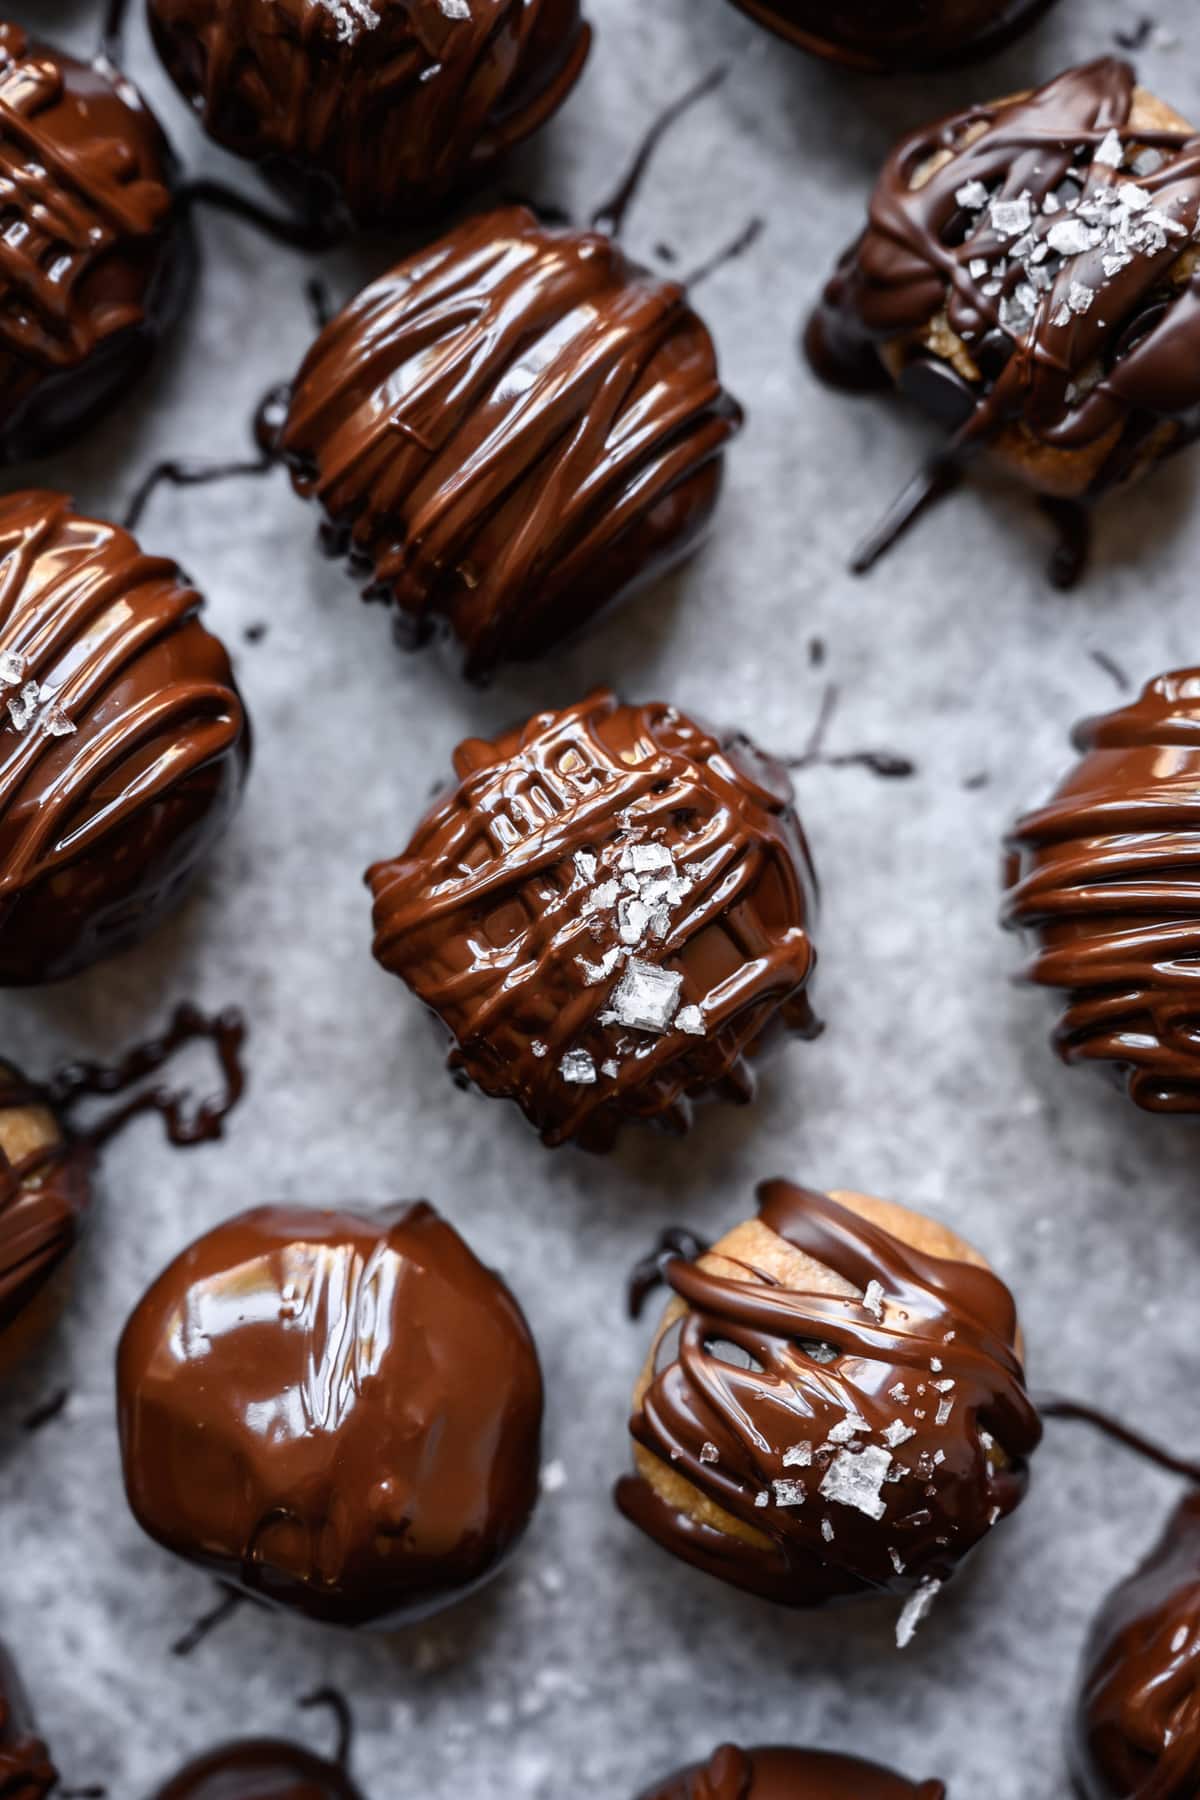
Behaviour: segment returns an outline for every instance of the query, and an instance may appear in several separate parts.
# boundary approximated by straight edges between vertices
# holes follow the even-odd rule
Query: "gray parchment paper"
[[[866,583],[844,572],[850,546],[904,482],[928,440],[910,414],[881,402],[849,403],[817,388],[795,354],[800,314],[858,219],[875,166],[897,132],[973,96],[1013,90],[1100,51],[1152,7],[1161,30],[1140,56],[1144,78],[1187,114],[1200,117],[1200,51],[1193,0],[1062,0],[1053,20],[996,63],[935,81],[866,82],[820,67],[756,30],[722,0],[589,0],[599,37],[585,80],[510,183],[583,216],[604,194],[655,109],[720,61],[731,77],[666,143],[628,224],[629,247],[650,262],[665,243],[688,268],[762,213],[764,237],[701,290],[729,384],[749,409],[711,544],[684,572],[551,662],[472,694],[437,659],[393,653],[386,619],[313,550],[315,520],[282,479],[157,497],[141,535],[192,573],[235,656],[258,736],[245,809],[184,911],[147,946],[57,990],[0,998],[0,1043],[35,1073],[71,1054],[109,1055],[157,1027],[177,998],[243,1005],[251,1019],[250,1092],[223,1145],[180,1156],[146,1120],[111,1149],[69,1312],[48,1350],[0,1397],[0,1634],[14,1642],[68,1784],[139,1800],[187,1754],[246,1731],[321,1733],[295,1700],[328,1679],[354,1698],[359,1779],[371,1800],[629,1800],[648,1779],[730,1737],[850,1748],[949,1783],[952,1800],[1048,1800],[1066,1793],[1060,1741],[1081,1636],[1095,1604],[1160,1529],[1176,1484],[1067,1426],[1051,1427],[1028,1502],[938,1603],[910,1651],[897,1653],[887,1605],[813,1619],[774,1610],[677,1565],[618,1519],[608,1493],[627,1460],[627,1395],[650,1333],[623,1319],[623,1274],[664,1223],[684,1220],[712,1234],[751,1212],[753,1183],[769,1173],[863,1188],[942,1214],[987,1251],[1020,1297],[1033,1382],[1089,1396],[1195,1450],[1199,1231],[1194,1127],[1139,1115],[1098,1080],[1056,1065],[1041,997],[1009,988],[1019,948],[996,927],[1000,833],[1060,772],[1071,722],[1120,698],[1100,650],[1136,681],[1198,657],[1196,457],[1103,513],[1092,579],[1065,599],[1046,585],[1044,527],[1023,501],[974,489],[946,506]],[[371,962],[364,867],[401,846],[456,742],[604,681],[741,725],[784,753],[804,743],[828,681],[842,693],[830,748],[888,747],[917,761],[913,780],[884,782],[859,768],[812,768],[797,779],[825,890],[818,1000],[829,1030],[771,1065],[753,1110],[709,1109],[685,1142],[633,1134],[608,1161],[544,1150],[513,1109],[457,1093],[441,1069],[421,1010]],[[167,1259],[225,1214],[267,1200],[321,1203],[429,1196],[514,1283],[537,1334],[549,1382],[547,1457],[560,1473],[520,1554],[484,1596],[414,1632],[357,1640],[245,1608],[185,1662],[168,1645],[213,1599],[211,1583],[144,1540],[124,1506],[112,1413],[112,1351],[127,1311]],[[265,386],[291,372],[310,339],[302,260],[211,214],[201,222],[205,263],[189,319],[157,377],[75,454],[37,473],[101,512],[117,509],[157,456],[243,454],[247,419]],[[128,60],[187,159],[249,187],[250,173],[203,141],[155,63],[139,16]],[[91,45],[100,0],[24,0],[15,16],[76,49]],[[340,297],[388,260],[377,243],[321,265]],[[26,1438],[22,1416],[61,1385],[72,1397],[57,1422]]]

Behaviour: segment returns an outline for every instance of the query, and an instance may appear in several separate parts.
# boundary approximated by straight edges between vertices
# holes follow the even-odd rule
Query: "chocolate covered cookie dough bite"
[[[1068,71],[1042,88],[967,109],[903,139],[888,160],[871,201],[866,228],[843,258],[807,328],[807,348],[816,373],[847,390],[896,386],[945,428],[950,445],[855,559],[861,572],[981,453],[1037,493],[1063,529],[1053,573],[1063,586],[1079,575],[1086,556],[1087,508],[1190,444],[1200,428],[1200,331],[1196,235],[1200,206],[1200,143],[1190,122],[1138,83],[1129,63],[1104,58]]]
[[[543,1393],[537,1352],[516,1299],[433,1208],[417,1203],[376,1211],[260,1207],[214,1229],[181,1255],[148,1290],[125,1327],[118,1353],[119,1429],[127,1495],[138,1522],[159,1543],[245,1593],[328,1624],[386,1629],[418,1620],[463,1598],[496,1573],[523,1533],[537,1499]]]
[[[539,714],[491,743],[470,739],[454,753],[455,784],[433,806],[404,852],[367,872],[374,898],[375,956],[428,1007],[450,1037],[450,1070],[486,1094],[515,1101],[548,1144],[609,1150],[623,1125],[641,1119],[680,1133],[690,1125],[693,1102],[710,1097],[745,1103],[753,1097],[752,1061],[772,1038],[788,1032],[811,1037],[819,1030],[807,993],[814,968],[815,877],[786,772],[739,733],[713,731],[667,705],[628,705],[601,691],[574,707]]]
[[[728,1743],[718,1749],[707,1763],[692,1765],[645,1791],[639,1800],[946,1800],[946,1788],[938,1781],[915,1784],[872,1763],[826,1752],[773,1747],[744,1750]]]
[[[949,1229],[892,1202],[846,1192],[825,1195],[774,1180],[758,1189],[758,1211],[694,1261],[668,1253],[660,1271],[673,1292],[635,1391],[631,1423],[636,1471],[617,1484],[617,1505],[630,1520],[674,1555],[733,1585],[786,1606],[810,1608],[881,1592],[903,1597],[896,1639],[905,1646],[941,1588],[973,1548],[1022,1501],[1042,1427],[1025,1387],[1014,1301],[980,1255]]]
[[[167,70],[212,137],[306,199],[317,212],[341,214],[361,226],[393,226],[431,212],[466,184],[480,180],[515,146],[545,123],[571,92],[587,57],[591,33],[575,0],[198,0],[148,0],[149,27]]]
[[[123,528],[76,514],[65,495],[25,490],[0,498],[0,988],[31,986],[69,976],[143,939],[178,904],[190,879],[233,817],[249,763],[249,726],[226,651],[199,621],[203,601],[170,560],[148,556]]]
[[[734,0],[734,4],[758,23],[810,52],[872,73],[937,68],[994,53],[1047,13],[1055,0],[837,0]]]
[[[45,1744],[38,1736],[30,1704],[13,1661],[4,1647],[0,1644],[0,1795],[13,1800],[42,1800],[57,1788],[59,1778]]]
[[[0,1059],[0,1373],[20,1358],[53,1320],[64,1295],[61,1273],[77,1243],[80,1227],[91,1203],[93,1154],[86,1142],[74,1139],[44,1092],[27,1080],[13,1064]]]
[[[1200,669],[1183,669],[1150,680],[1136,701],[1077,726],[1073,740],[1080,758],[1047,804],[1018,820],[1008,840],[1003,923],[1028,937],[1034,952],[1023,972],[1026,981],[1053,991],[1064,1007],[1052,1041],[1064,1062],[1103,1066],[1138,1107],[1153,1112],[1200,1112],[1200,1038],[1197,1034],[1196,970],[1200,965]]]

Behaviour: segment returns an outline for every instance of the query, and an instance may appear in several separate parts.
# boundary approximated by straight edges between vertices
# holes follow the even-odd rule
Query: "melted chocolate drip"
[[[189,1627],[170,1646],[171,1655],[181,1660],[190,1657],[210,1637],[238,1613],[251,1600],[248,1595],[232,1589],[221,1589],[218,1600],[205,1612],[197,1617]]]
[[[1048,568],[1048,574],[1052,587],[1061,592],[1071,592],[1080,584],[1086,572],[1090,558],[1092,539],[1092,508],[1085,502],[1040,494],[1037,503],[1039,508],[1055,529],[1057,540]]]
[[[668,1227],[661,1232],[654,1248],[634,1265],[627,1283],[627,1313],[635,1321],[641,1316],[646,1301],[655,1290],[668,1281],[668,1264],[677,1257],[692,1263],[709,1250],[710,1243],[685,1227]]]
[[[1021,1501],[1027,1484],[1027,1462],[1042,1433],[1014,1348],[1015,1312],[1010,1293],[989,1270],[920,1253],[828,1197],[776,1180],[759,1189],[760,1219],[777,1236],[855,1286],[857,1298],[791,1291],[753,1267],[738,1278],[674,1258],[665,1264],[666,1280],[684,1304],[676,1349],[654,1375],[629,1428],[639,1445],[738,1522],[738,1535],[672,1507],[641,1473],[621,1480],[616,1501],[628,1518],[669,1550],[707,1572],[785,1605],[810,1606],[876,1589],[906,1593],[948,1577],[967,1552]]]
[[[836,767],[860,766],[883,779],[900,779],[912,777],[917,773],[917,766],[911,758],[888,750],[866,749],[852,752],[830,753],[824,747],[840,698],[836,684],[830,683],[825,688],[815,724],[804,751],[797,756],[783,759],[786,767],[799,770],[815,766]],[[823,660],[823,656],[809,659],[816,667]]]
[[[729,1743],[719,1748],[706,1764],[686,1769],[646,1792],[640,1800],[945,1800],[946,1790],[941,1782],[912,1783],[876,1765],[826,1752],[773,1747],[744,1750]]]
[[[267,475],[276,465],[276,456],[265,452],[253,461],[237,461],[225,463],[209,463],[194,461],[167,460],[153,466],[140,483],[129,503],[123,521],[124,528],[131,532],[136,531],[155,492],[162,486],[181,488],[210,485],[228,480]],[[256,414],[255,430],[257,435],[259,418]]]
[[[765,221],[760,217],[753,217],[732,240],[684,277],[684,285],[689,292],[694,292],[699,285],[728,264],[741,258],[758,240],[765,229]]]
[[[1100,1409],[1055,1395],[1038,1397],[1036,1404],[1041,1418],[1083,1423],[1168,1472],[1180,1475],[1200,1485],[1200,1463],[1181,1458],[1157,1445]]]
[[[176,1147],[190,1147],[222,1137],[225,1121],[245,1093],[245,1074],[241,1059],[246,1033],[245,1017],[234,1007],[212,1017],[188,1002],[177,1007],[167,1031],[130,1051],[113,1066],[81,1061],[64,1066],[47,1085],[48,1104],[62,1116],[83,1098],[119,1094],[165,1065],[185,1044],[202,1039],[214,1043],[224,1079],[224,1091],[196,1104],[189,1091],[155,1087],[138,1094],[75,1138],[96,1151],[138,1114],[153,1110],[162,1117],[169,1142]]]
[[[252,226],[272,243],[310,254],[322,253],[339,247],[349,235],[349,222],[342,214],[314,212],[300,215],[284,215],[270,211],[223,183],[209,179],[193,178],[178,189],[178,204],[186,210],[207,206]]]
[[[324,1708],[331,1712],[338,1728],[338,1738],[333,1760],[340,1769],[349,1769],[354,1735],[354,1721],[351,1706],[345,1694],[331,1686],[325,1686],[300,1699],[298,1704],[304,1709]]]
[[[630,165],[613,195],[593,212],[591,228],[615,239],[620,236],[630,209],[637,196],[654,155],[674,124],[702,99],[720,87],[727,78],[728,68],[718,66],[665,108],[653,122],[636,150]]]

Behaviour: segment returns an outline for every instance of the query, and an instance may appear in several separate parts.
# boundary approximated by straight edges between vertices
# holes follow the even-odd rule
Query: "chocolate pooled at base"
[[[63,494],[27,490],[0,498],[0,987],[33,985],[66,977],[142,939],[178,903],[189,880],[236,810],[249,761],[249,727],[225,648],[199,621],[202,602],[172,561],[146,555],[122,528],[78,515]]]
[[[368,580],[363,596],[392,606],[397,640],[414,650],[439,634],[453,637],[469,680],[486,679],[500,662],[535,658],[693,550],[708,525],[721,485],[723,447],[741,426],[741,411],[721,387],[712,339],[679,283],[656,278],[630,263],[608,235],[545,227],[525,208],[511,207],[470,219],[366,288],[321,332],[298,373],[278,445],[300,495],[318,499],[327,518],[324,547]]]
[[[3,257],[0,261],[0,463],[26,461],[58,450],[126,395],[180,312],[194,272],[190,233],[175,203],[177,165],[159,126],[134,86],[103,60],[91,66],[37,42],[18,24],[0,20],[0,184],[4,197]]]
[[[752,19],[809,52],[873,73],[934,69],[993,54],[1045,15],[1056,0],[839,0],[835,7],[826,0],[733,0]]]
[[[1040,90],[965,111],[911,135],[891,154],[872,199],[866,231],[846,253],[809,324],[806,343],[815,371],[836,385],[859,390],[897,384],[951,433],[950,449],[855,564],[863,569],[916,515],[951,463],[958,467],[982,450],[1051,501],[1091,502],[1191,443],[1200,429],[1200,293],[1194,237],[1200,215],[1200,145],[1190,124],[1137,84],[1129,64],[1105,57],[1065,73]]]
[[[891,1204],[856,1195],[826,1196],[775,1180],[759,1188],[759,1215],[727,1235],[695,1264],[669,1258],[663,1274],[674,1293],[638,1388],[631,1425],[638,1473],[619,1482],[616,1502],[629,1519],[674,1554],[733,1585],[785,1605],[810,1608],[879,1591],[909,1596],[897,1635],[903,1646],[940,1587],[971,1549],[1023,1499],[1041,1425],[1023,1384],[1013,1296],[973,1251],[947,1230]]]
[[[1048,804],[1018,821],[1008,839],[1003,924],[1027,934],[1037,948],[1024,972],[1026,981],[1058,991],[1065,1008],[1053,1040],[1063,1061],[1106,1065],[1136,1105],[1153,1112],[1200,1112],[1200,801],[1200,669],[1184,669],[1151,680],[1136,701],[1076,727],[1073,740],[1082,757]]]
[[[339,210],[360,226],[394,226],[430,212],[465,184],[477,182],[512,148],[544,124],[568,96],[586,61],[591,35],[574,0],[348,0],[148,0],[151,35],[169,73],[215,139],[324,212]]]
[[[1174,1513],[1161,1540],[1141,1567],[1109,1597],[1093,1626],[1085,1653],[1072,1733],[1072,1768],[1080,1800],[1193,1800],[1200,1791],[1200,1491],[1193,1491]]]
[[[6,1800],[44,1800],[58,1785],[58,1773],[51,1762],[46,1746],[37,1736],[31,1707],[13,1662],[4,1647],[0,1644],[0,1795]]]
[[[491,743],[470,739],[455,752],[456,785],[434,804],[402,856],[372,867],[376,957],[432,1011],[452,1039],[449,1067],[487,1094],[515,1100],[547,1144],[609,1150],[623,1124],[642,1119],[682,1132],[690,1125],[692,1101],[711,1096],[744,1103],[754,1096],[749,1060],[782,1031],[813,1037],[819,1029],[806,993],[814,968],[815,878],[786,772],[737,734],[718,735],[666,705],[629,706],[603,690],[563,712],[544,712]]]
[[[745,1750],[731,1744],[722,1745],[706,1764],[685,1769],[645,1792],[639,1800],[945,1800],[946,1788],[938,1781],[915,1784],[877,1765],[832,1753],[771,1746]]]
[[[220,1225],[182,1254],[147,1291],[126,1326],[118,1352],[118,1411],[126,1490],[138,1523],[159,1543],[249,1594],[333,1625],[387,1628],[420,1619],[464,1597],[495,1574],[522,1535],[537,1499],[543,1392],[536,1349],[514,1296],[429,1206],[417,1204],[370,1212],[261,1207]]]

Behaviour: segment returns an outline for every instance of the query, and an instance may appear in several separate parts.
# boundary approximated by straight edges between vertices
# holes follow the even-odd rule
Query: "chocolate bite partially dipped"
[[[4,1647],[0,1645],[0,1794],[13,1800],[43,1800],[58,1786],[58,1774],[51,1761],[46,1746],[37,1735],[31,1707],[13,1662]]]
[[[167,70],[215,139],[295,190],[321,211],[341,211],[362,226],[393,225],[436,207],[465,184],[479,180],[556,111],[572,89],[586,60],[591,36],[577,0],[312,0],[147,0],[151,32]]]
[[[310,1752],[282,1741],[263,1739],[233,1744],[195,1759],[155,1793],[152,1800],[362,1800],[361,1792],[343,1768],[322,1760]]]
[[[1018,821],[1008,841],[1004,923],[1025,933],[1036,949],[1023,974],[1030,983],[1055,990],[1065,1008],[1052,1040],[1064,1062],[1104,1065],[1136,1105],[1153,1112],[1200,1112],[1200,1004],[1195,993],[1200,963],[1200,668],[1169,673],[1149,682],[1136,701],[1077,727],[1073,738],[1081,758],[1047,804]]]
[[[872,1763],[826,1752],[773,1747],[744,1750],[728,1743],[718,1749],[707,1763],[685,1769],[643,1793],[640,1800],[945,1800],[946,1790],[939,1781],[914,1784]]]
[[[1200,1493],[1193,1492],[1174,1513],[1162,1538],[1143,1565],[1108,1598],[1092,1629],[1085,1653],[1072,1733],[1072,1765],[1079,1800],[1192,1800],[1200,1790]]]
[[[69,975],[143,938],[169,911],[235,811],[249,763],[249,729],[226,650],[200,623],[201,599],[169,560],[147,556],[122,528],[76,514],[64,495],[28,490],[0,498],[0,986],[28,986]]]
[[[1195,234],[1200,212],[1200,144],[1188,122],[1140,86],[1129,64],[1106,58],[1069,71],[1039,90],[970,109],[911,135],[890,156],[871,202],[866,229],[842,260],[809,327],[807,343],[817,373],[849,389],[895,384],[947,429],[960,462],[983,450],[1044,497],[1088,503],[1141,475],[1192,441],[1200,428],[1200,300],[1197,292]]]
[[[897,1638],[905,1645],[939,1589],[967,1555],[1022,1500],[1041,1427],[1024,1385],[1013,1297],[977,1253],[946,1228],[896,1205],[855,1194],[824,1195],[777,1180],[760,1187],[758,1217],[736,1227],[694,1263],[672,1256],[662,1267],[673,1293],[634,1396],[635,1473],[618,1484],[617,1504],[629,1519],[673,1554],[739,1588],[790,1607],[814,1607],[882,1591],[905,1597]]]
[[[92,1154],[86,1144],[72,1139],[43,1092],[29,1082],[13,1066],[0,1060],[0,1344],[19,1320],[24,1320],[74,1249],[84,1215],[90,1206]]]
[[[418,1204],[371,1212],[262,1207],[226,1222],[185,1251],[149,1289],[127,1324],[118,1352],[119,1425],[127,1495],[138,1522],[157,1542],[250,1594],[330,1624],[387,1628],[417,1620],[464,1597],[493,1575],[521,1536],[537,1500],[543,1388],[537,1354],[522,1312],[506,1287],[429,1206]]]
[[[107,64],[88,65],[39,43],[19,24],[0,20],[0,189],[3,195],[3,257],[0,261],[0,462],[12,463],[50,454],[114,405],[146,367],[180,309],[193,272],[188,237],[174,204],[175,163],[164,135],[135,88]]]
[[[429,1007],[451,1037],[450,1069],[489,1095],[514,1099],[550,1146],[573,1141],[596,1151],[610,1148],[623,1123],[644,1119],[683,1132],[695,1101],[711,1096],[745,1103],[754,1095],[750,1060],[783,1029],[811,1037],[818,1028],[806,994],[814,967],[815,880],[786,772],[738,734],[717,734],[665,705],[632,706],[603,691],[559,713],[545,712],[491,743],[469,739],[455,753],[456,785],[434,805],[402,855],[372,867],[376,957]]]
[[[733,0],[752,19],[805,50],[854,67],[875,72],[936,68],[991,54],[1023,32],[1048,11],[1054,0],[840,0],[833,6],[826,0]]]
[[[641,272],[604,234],[548,228],[516,206],[469,220],[365,289],[320,335],[299,371],[279,443],[299,494],[318,500],[329,522],[322,541],[365,580],[364,596],[391,606],[398,641],[413,649],[440,635],[452,638],[468,679],[485,679],[501,662],[539,657],[611,603],[667,569],[694,548],[708,525],[720,489],[724,446],[740,426],[741,412],[721,387],[712,339],[679,284]]]

